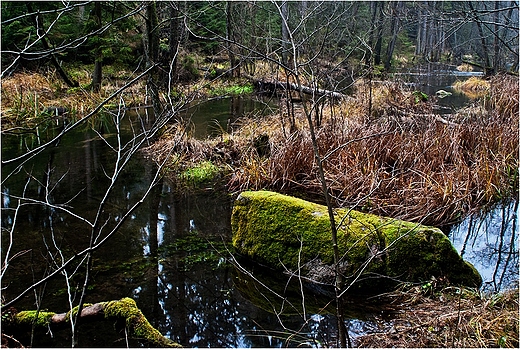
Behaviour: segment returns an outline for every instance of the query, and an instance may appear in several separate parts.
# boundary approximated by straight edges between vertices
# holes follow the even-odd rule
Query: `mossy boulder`
[[[482,283],[481,277],[473,266],[461,258],[449,240],[439,229],[414,223],[359,212],[347,209],[335,209],[335,221],[338,228],[338,245],[341,256],[340,267],[347,285],[356,279],[350,289],[390,288],[398,282],[418,282],[429,281],[432,277],[445,279],[453,284],[477,287]],[[334,284],[333,254],[330,224],[327,207],[300,199],[268,191],[248,191],[240,194],[234,205],[232,217],[233,245],[238,253],[250,259],[274,269],[294,271],[300,270],[300,274],[316,283]]]

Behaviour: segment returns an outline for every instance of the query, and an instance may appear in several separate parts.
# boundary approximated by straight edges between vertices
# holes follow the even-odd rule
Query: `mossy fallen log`
[[[149,345],[155,347],[182,347],[181,345],[165,337],[156,329],[151,325],[138,307],[133,299],[129,298],[122,298],[124,299],[90,304],[86,304],[82,310],[80,316],[81,321],[92,321],[98,319],[121,320],[125,322],[125,325],[131,334],[144,341]],[[66,324],[70,321],[71,314],[74,316],[77,312],[77,308],[65,313],[58,313],[43,311],[21,311],[10,315],[3,320],[5,325],[10,326],[29,326],[59,328],[59,327],[66,328]]]
[[[342,257],[340,268],[347,285],[352,284],[351,290],[392,288],[398,282],[423,282],[430,281],[432,277],[441,278],[453,284],[479,287],[482,281],[481,277],[473,266],[461,258],[449,240],[439,229],[414,223],[359,212],[354,210],[335,209],[335,220],[338,227],[338,246]],[[332,285],[334,281],[333,252],[329,217],[325,206],[268,191],[250,191],[241,193],[234,205],[232,217],[233,245],[238,253],[261,264],[277,269],[295,272],[299,270],[299,274],[313,282]]]

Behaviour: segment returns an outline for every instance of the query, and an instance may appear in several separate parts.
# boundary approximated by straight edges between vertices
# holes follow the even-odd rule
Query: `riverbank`
[[[369,333],[355,338],[354,347],[447,347],[486,348],[493,347],[518,348],[519,342],[519,296],[518,289],[511,290],[496,294],[483,294],[475,290],[455,287],[449,287],[439,288],[434,281],[421,286],[409,287],[404,286],[398,290],[377,297],[392,308],[390,320],[382,315],[376,318]]]

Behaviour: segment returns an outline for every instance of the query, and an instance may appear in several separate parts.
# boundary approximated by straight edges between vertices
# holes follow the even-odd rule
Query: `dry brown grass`
[[[477,98],[481,97],[485,95],[489,92],[490,88],[490,82],[480,77],[473,76],[465,80],[460,81],[456,81],[453,86],[455,90],[463,92],[471,98]]]
[[[396,84],[386,83],[374,87],[370,115],[366,87],[359,85],[355,98],[325,109],[323,123],[316,133],[321,155],[328,157],[324,165],[329,188],[336,198],[336,205],[352,207],[377,214],[435,225],[452,224],[469,211],[518,195],[518,90],[514,82],[491,83],[491,93],[484,105],[476,104],[448,117],[450,124],[438,119],[431,113],[433,101],[418,102],[415,95]],[[178,154],[188,154],[187,159],[209,159],[229,172],[228,187],[232,192],[250,189],[268,189],[284,192],[300,192],[314,197],[320,195],[321,188],[306,119],[301,109],[296,109],[296,129],[291,132],[288,119],[284,112],[269,117],[242,119],[234,132],[225,136],[225,142],[221,140],[197,141],[187,138],[176,145]],[[253,144],[255,138],[264,134],[269,135],[270,157],[259,157]],[[171,149],[173,137],[169,144],[165,149]]]
[[[339,148],[328,157],[325,167],[329,186],[338,199],[337,204],[360,208],[375,213],[438,225],[450,223],[471,209],[517,195],[518,157],[518,118],[505,117],[489,104],[486,108],[474,107],[462,110],[460,115],[453,116],[453,120],[464,120],[459,124],[447,125],[437,120],[430,113],[431,105],[416,103],[412,94],[389,84],[381,86],[373,93],[372,114],[367,117],[366,93],[356,95],[356,100],[337,106],[335,115],[328,117],[317,135],[322,155]],[[268,188],[288,192],[296,190],[318,195],[321,187],[318,181],[312,146],[305,122],[300,115],[297,132],[286,137],[282,136],[281,127],[276,128],[274,119],[270,119],[266,127],[261,123],[255,122],[256,133],[270,130],[271,156],[262,169],[264,181],[255,181],[252,188],[248,179],[257,168],[243,172],[244,167],[239,167],[229,184],[232,190]],[[513,107],[506,110],[514,115]],[[255,132],[248,131],[249,138]],[[491,97],[499,103],[498,97]]]
[[[382,297],[393,308],[393,315],[389,325],[388,318],[384,321],[377,321],[378,330],[356,339],[356,347],[461,347],[484,348],[495,347],[518,348],[519,342],[519,297],[518,290],[507,291],[501,294],[481,295],[474,291],[457,288],[448,288],[429,296],[424,296],[425,288],[415,287],[406,291],[398,290]]]
[[[519,90],[519,80],[520,79],[505,75],[497,75],[490,79],[490,92],[489,99],[486,100],[485,106],[491,111],[496,113],[498,117],[502,118],[506,121],[518,121],[520,109]]]
[[[1,86],[1,118],[3,124],[19,124],[30,125],[38,120],[42,115],[46,107],[54,106],[66,108],[69,112],[69,117],[81,118],[124,84],[125,81],[106,80],[101,91],[97,93],[81,88],[68,88],[58,76],[56,72],[50,70],[46,72],[18,72],[9,77],[2,79]],[[136,83],[124,92],[124,100],[127,106],[137,105],[143,103],[144,89],[142,83]],[[86,71],[78,75],[81,85],[88,85],[91,76]]]

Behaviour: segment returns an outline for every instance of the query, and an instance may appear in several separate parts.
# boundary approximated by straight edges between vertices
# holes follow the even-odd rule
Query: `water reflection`
[[[506,204],[501,204],[486,213],[471,215],[460,224],[452,229],[449,234],[451,241],[464,259],[472,263],[479,271],[483,278],[482,290],[494,292],[517,287],[519,278],[519,249],[517,244],[518,240],[518,215],[519,209],[517,201]]]
[[[445,108],[438,111],[440,113],[450,113],[452,109],[456,109],[466,105],[472,100],[467,95],[452,88],[454,83],[459,80],[463,81],[472,76],[483,76],[484,72],[464,72],[455,70],[453,66],[442,64],[431,63],[424,66],[418,67],[394,74],[397,79],[403,82],[412,89],[420,91],[430,96],[435,96],[436,92],[441,89],[453,93],[451,95],[441,99],[437,99],[436,104]]]
[[[231,132],[233,124],[241,117],[255,115],[267,115],[273,113],[276,107],[271,99],[252,96],[235,96],[231,97],[214,99],[209,101],[199,101],[185,111],[181,113],[180,117],[185,120],[189,120],[193,126],[192,135],[196,138],[202,139],[208,137],[215,137],[220,135],[224,132]]]

